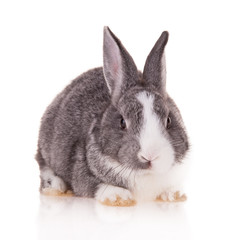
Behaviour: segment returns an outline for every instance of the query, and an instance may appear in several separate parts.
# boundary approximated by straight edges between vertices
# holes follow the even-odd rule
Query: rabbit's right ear
[[[138,72],[135,64],[132,58],[124,47],[120,41],[111,31],[108,27],[104,27],[104,38],[103,51],[104,69],[103,67],[105,79],[110,92],[112,99],[112,103],[113,101],[114,105],[127,89],[135,85],[137,81],[138,77]]]

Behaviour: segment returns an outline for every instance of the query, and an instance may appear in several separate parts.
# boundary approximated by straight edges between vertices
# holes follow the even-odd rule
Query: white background
[[[1,203],[0,208],[1,227],[0,239],[241,239],[240,226],[241,204],[241,163],[240,150],[241,122],[240,105],[241,101],[240,90],[241,72],[240,68],[241,58],[241,18],[239,1],[155,1],[151,0],[145,1],[43,1],[0,1],[0,8],[0,162]],[[166,204],[148,203],[132,208],[113,209],[100,206],[93,200],[70,198],[60,199],[40,197],[38,191],[39,181],[37,164],[34,159],[40,119],[46,107],[55,96],[60,91],[75,77],[88,69],[102,65],[102,33],[104,25],[108,25],[121,40],[135,60],[138,68],[142,69],[147,55],[163,30],[168,30],[170,34],[169,42],[166,49],[167,65],[167,87],[170,94],[176,101],[182,113],[193,146],[188,157],[192,164],[186,187],[188,201],[184,204]]]

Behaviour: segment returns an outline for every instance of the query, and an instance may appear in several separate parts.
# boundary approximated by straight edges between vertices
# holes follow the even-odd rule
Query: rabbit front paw
[[[156,200],[158,201],[165,202],[182,202],[187,200],[187,198],[185,194],[184,193],[180,193],[179,191],[174,192],[170,191],[171,192],[166,191],[168,192],[164,192],[157,196]]]
[[[119,187],[114,186],[106,184],[101,184],[98,189],[95,195],[95,197],[101,204],[109,206],[117,206],[121,207],[134,206],[136,203],[130,191],[126,189]]]

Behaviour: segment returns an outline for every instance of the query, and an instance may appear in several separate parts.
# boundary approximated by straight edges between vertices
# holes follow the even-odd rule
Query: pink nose
[[[141,160],[149,162],[156,160],[158,157],[159,156],[154,156],[147,154],[145,155],[141,153],[140,156]]]
[[[140,156],[142,160],[147,161],[151,161],[151,160],[150,156],[144,156],[142,155]]]

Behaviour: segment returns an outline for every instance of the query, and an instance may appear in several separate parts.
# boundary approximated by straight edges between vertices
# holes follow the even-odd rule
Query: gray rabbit
[[[174,201],[185,196],[178,192],[182,190],[182,179],[185,165],[182,161],[189,148],[188,137],[179,111],[176,105],[166,92],[166,67],[164,50],[168,40],[168,32],[163,32],[148,56],[145,65],[143,73],[138,70],[132,58],[119,40],[107,26],[104,30],[103,59],[103,67],[92,69],[81,75],[71,82],[54,100],[49,106],[42,118],[39,135],[38,148],[36,156],[40,168],[41,190],[52,189],[65,193],[69,189],[77,196],[94,198],[103,203],[113,205],[130,205],[141,199],[153,200],[158,199],[166,201]]]

